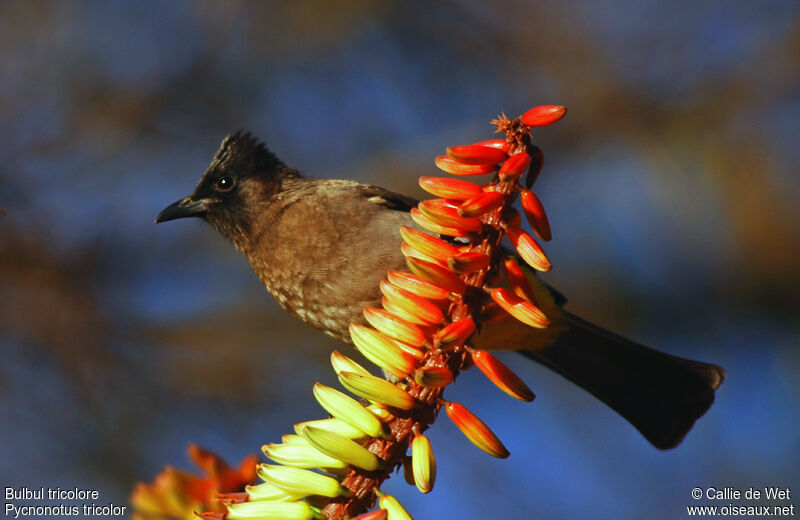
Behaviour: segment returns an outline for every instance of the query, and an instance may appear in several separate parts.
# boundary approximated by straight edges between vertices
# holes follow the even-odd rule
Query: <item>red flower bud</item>
[[[452,402],[445,403],[445,409],[448,416],[472,443],[485,452],[495,457],[502,458],[507,458],[510,454],[502,443],[487,425],[462,405]]]
[[[511,396],[523,401],[529,402],[534,400],[535,395],[525,383],[504,364],[487,351],[476,350],[472,352],[472,358],[476,366],[499,388]]]
[[[410,210],[411,219],[420,226],[434,233],[456,237],[466,237],[471,233],[467,230],[444,226],[430,219],[422,213],[419,209],[415,207]]]
[[[487,191],[473,197],[461,204],[457,211],[459,215],[466,218],[479,216],[498,207],[503,204],[505,197],[502,193],[494,191]]]
[[[487,267],[490,262],[490,257],[484,253],[476,251],[470,251],[461,253],[448,259],[448,267],[454,272],[460,275],[476,272]]]
[[[531,157],[528,153],[522,152],[513,155],[503,164],[498,173],[499,179],[506,181],[514,180],[518,178],[528,170],[531,164]]]
[[[532,303],[528,301],[518,297],[511,292],[504,288],[497,288],[492,290],[491,295],[494,301],[504,310],[523,323],[536,328],[546,328],[551,323],[541,310]]]
[[[567,110],[565,106],[549,105],[541,105],[533,108],[524,113],[521,117],[521,122],[525,125],[531,127],[536,127],[549,125],[558,121],[565,115]]]
[[[479,218],[467,218],[461,217],[458,213],[458,207],[445,199],[431,199],[420,202],[418,206],[419,210],[430,220],[442,226],[458,229],[471,232],[477,232],[482,228],[482,224]]]
[[[529,223],[534,232],[543,240],[548,241],[552,238],[549,221],[539,198],[531,190],[523,189],[520,196],[522,206],[524,210]]]
[[[447,147],[446,152],[450,158],[463,163],[472,164],[483,165],[487,164],[492,165],[499,163],[506,160],[507,156],[503,150],[499,148],[476,145],[467,145],[463,146]]]
[[[435,159],[436,166],[447,173],[462,176],[472,176],[493,173],[497,171],[497,164],[469,164],[455,160],[446,156],[440,156]]]
[[[481,193],[481,188],[475,184],[470,182],[458,179],[437,177],[419,177],[419,183],[420,187],[429,193],[438,197],[455,200],[466,200]]]

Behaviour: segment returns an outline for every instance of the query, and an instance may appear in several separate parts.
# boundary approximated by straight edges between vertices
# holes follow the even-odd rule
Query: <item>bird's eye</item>
[[[235,182],[233,178],[229,176],[221,176],[216,182],[215,187],[217,191],[225,192],[231,190],[234,186]]]

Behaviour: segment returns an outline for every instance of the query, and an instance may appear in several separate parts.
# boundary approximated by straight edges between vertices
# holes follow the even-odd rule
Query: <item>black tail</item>
[[[680,443],[698,418],[706,412],[714,401],[714,392],[726,377],[724,369],[715,365],[680,358],[653,350],[599,328],[573,315],[566,314],[571,326],[553,347],[535,352],[519,351],[524,355],[546,366],[585,389],[619,413],[641,432],[658,449],[673,449]]]

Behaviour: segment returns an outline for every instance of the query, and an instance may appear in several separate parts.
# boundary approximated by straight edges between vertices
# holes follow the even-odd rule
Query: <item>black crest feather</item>
[[[255,172],[273,170],[277,168],[285,168],[285,164],[276,157],[267,147],[249,132],[240,130],[235,133],[227,136],[223,141],[213,159],[209,169],[216,169]]]

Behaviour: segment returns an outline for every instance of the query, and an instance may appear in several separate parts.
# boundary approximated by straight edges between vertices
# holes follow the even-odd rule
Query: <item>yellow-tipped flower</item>
[[[465,407],[457,403],[451,402],[445,403],[445,409],[448,416],[471,442],[483,451],[492,456],[500,458],[507,458],[510,454],[503,444],[487,425]]]
[[[443,387],[449,385],[454,379],[454,374],[448,367],[424,366],[417,369],[414,373],[414,379],[419,385],[427,387]]]
[[[427,493],[431,491],[434,485],[436,477],[436,463],[430,442],[425,435],[419,434],[414,437],[411,448],[412,454],[412,465],[414,481],[418,489],[423,493]]]
[[[509,238],[516,249],[525,262],[535,269],[544,272],[551,270],[552,265],[542,249],[534,239],[527,233],[517,227],[509,226],[507,232]]]
[[[421,297],[432,301],[438,305],[446,304],[449,300],[450,292],[446,289],[432,284],[411,273],[401,271],[391,270],[387,272],[387,278],[392,284],[397,286]]]
[[[288,494],[282,489],[270,483],[266,482],[258,485],[249,485],[245,487],[245,489],[250,501],[293,501],[303,497],[300,497]]]
[[[457,274],[461,275],[476,272],[489,266],[490,262],[489,256],[484,253],[476,251],[467,251],[449,258],[447,264],[450,269]]]
[[[465,163],[451,158],[447,156],[440,156],[435,159],[436,166],[447,173],[462,176],[469,176],[489,174],[497,171],[497,164],[482,164],[478,165]]]
[[[367,436],[360,430],[354,427],[347,422],[337,418],[324,419],[307,421],[295,424],[294,429],[296,434],[303,436],[302,430],[309,426],[313,427],[341,435],[350,439],[362,439]]]
[[[342,372],[345,371],[357,373],[365,375],[372,375],[369,371],[359,364],[346,356],[343,355],[337,351],[333,351],[331,355],[331,363],[334,370],[337,375]]]
[[[403,342],[416,347],[421,347],[425,344],[426,336],[424,332],[416,325],[408,322],[392,314],[385,310],[367,306],[363,311],[364,316],[368,323],[376,329],[389,337]]]
[[[309,470],[285,466],[262,464],[258,470],[258,475],[264,480],[282,489],[291,495],[303,496],[315,495],[324,496],[333,498],[347,494],[349,492],[339,484],[336,479]]]
[[[465,318],[455,321],[440,329],[434,336],[434,343],[439,346],[446,347],[463,344],[476,329],[476,324],[472,318]]]
[[[515,259],[509,257],[504,260],[504,265],[506,276],[515,294],[520,297],[531,302],[535,305],[536,303],[535,297],[533,289],[524,272]]]
[[[342,461],[352,466],[355,466],[372,472],[382,466],[377,456],[359,444],[351,440],[340,435],[312,427],[305,427],[302,433],[305,439],[315,448],[321,452],[331,457]]]
[[[429,193],[437,197],[456,200],[466,200],[481,193],[481,188],[476,184],[458,179],[445,178],[439,177],[419,177],[419,183],[420,187]]]
[[[472,358],[475,364],[496,386],[509,395],[523,401],[529,402],[535,400],[535,395],[530,389],[519,377],[497,358],[487,351],[476,350],[472,352]]]
[[[401,243],[401,252],[406,258],[410,257],[417,258],[430,262],[436,263],[440,262],[436,258],[429,256],[419,251],[406,243]]]
[[[423,280],[428,282],[436,286],[457,294],[462,294],[466,289],[465,283],[449,268],[432,262],[428,262],[421,259],[410,257],[406,257],[406,264],[412,272]]]
[[[412,248],[427,256],[442,261],[446,261],[449,257],[458,253],[458,250],[454,246],[443,240],[432,236],[429,234],[412,228],[407,226],[400,226],[400,233],[404,241]]]
[[[381,493],[376,491],[379,497],[379,507],[386,510],[388,514],[388,520],[413,520],[413,518],[393,496]]]
[[[293,502],[275,501],[259,501],[255,502],[244,502],[236,504],[231,504],[227,506],[228,510],[226,518],[230,520],[259,520],[267,518],[277,520],[309,520],[314,518],[314,512],[308,502],[302,501]]]
[[[410,214],[415,223],[416,223],[421,227],[435,233],[455,237],[465,237],[469,236],[470,232],[465,230],[444,226],[430,219],[422,213],[417,207],[410,209]]]
[[[516,296],[511,292],[504,288],[492,289],[491,295],[494,301],[504,310],[520,321],[530,326],[537,328],[545,328],[551,324],[549,320],[540,309],[531,303]]]
[[[331,415],[348,423],[359,430],[372,437],[377,437],[382,436],[384,432],[382,423],[374,415],[358,402],[349,396],[333,388],[324,385],[320,383],[316,383],[313,389],[314,395],[322,407]]]
[[[435,305],[429,301],[408,291],[395,286],[386,280],[380,281],[380,289],[384,297],[398,307],[402,308],[407,312],[415,315],[429,325],[436,325],[442,322],[444,318],[442,311]]]
[[[351,338],[356,347],[365,357],[378,366],[387,370],[401,377],[412,372],[416,367],[417,361],[405,353],[391,340],[376,330],[356,323],[351,323],[349,329]]]
[[[321,452],[306,442],[305,445],[297,443],[287,444],[269,444],[262,446],[262,450],[267,457],[276,462],[283,465],[301,468],[330,468],[343,469],[348,466],[340,460],[331,457]]]
[[[420,202],[417,206],[424,216],[432,221],[446,227],[450,227],[471,232],[476,232],[480,231],[483,225],[479,218],[475,217],[469,218],[461,217],[458,213],[458,206],[452,204],[445,199],[431,199]]]
[[[339,379],[341,383],[346,389],[355,394],[370,401],[381,403],[400,409],[407,410],[413,409],[416,403],[414,398],[409,394],[388,381],[377,377],[349,372],[340,372]]]

